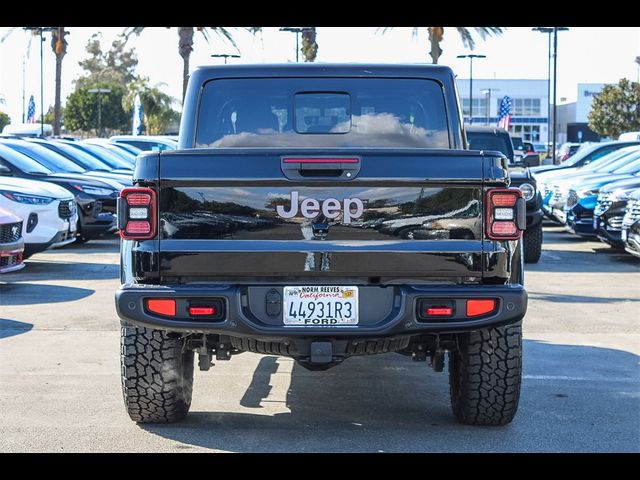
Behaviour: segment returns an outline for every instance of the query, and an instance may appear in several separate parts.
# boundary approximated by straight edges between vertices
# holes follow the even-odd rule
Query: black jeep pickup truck
[[[191,76],[186,94],[177,151],[142,153],[135,162],[134,187],[122,190],[118,205],[118,225],[121,236],[121,286],[116,293],[116,307],[122,322],[121,339],[122,380],[125,404],[130,417],[136,422],[174,422],[185,418],[191,403],[195,352],[201,371],[244,351],[291,357],[310,370],[327,370],[351,356],[396,352],[442,371],[447,354],[452,409],[458,420],[466,424],[503,425],[513,420],[519,402],[522,362],[522,320],[528,304],[523,282],[522,231],[526,228],[525,203],[521,189],[511,188],[507,160],[500,152],[467,150],[454,75],[448,67],[427,65],[299,65],[240,65],[197,68]]]

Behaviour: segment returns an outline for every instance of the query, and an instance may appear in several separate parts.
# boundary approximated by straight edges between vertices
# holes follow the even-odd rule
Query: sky
[[[640,53],[640,27],[573,27],[568,31],[558,33],[558,103],[576,101],[578,83],[614,83],[624,77],[638,81],[638,66],[634,60]],[[471,53],[484,54],[487,58],[474,60],[473,78],[547,79],[548,35],[532,31],[530,27],[510,27],[502,35],[481,40],[477,34],[474,52],[464,47],[455,28],[445,28],[440,64],[450,66],[460,78],[469,78],[469,59],[456,59],[457,55]],[[411,27],[396,27],[383,34],[378,27],[317,27],[318,62],[397,63],[431,63],[425,27],[414,39]],[[23,57],[25,69],[24,77],[26,102],[32,94],[36,102],[36,115],[40,115],[40,51],[37,38],[32,39],[29,58],[25,58],[30,34],[17,27],[0,43],[0,110],[9,114],[13,122],[21,122],[23,85]],[[139,61],[136,73],[150,78],[152,84],[161,84],[164,91],[177,99],[182,95],[182,60],[178,53],[178,37],[176,28],[149,27],[138,37],[131,37],[130,46],[135,48]],[[256,35],[237,29],[234,37],[241,54],[241,59],[229,59],[229,63],[286,63],[295,61],[295,34],[278,31],[278,27],[265,27],[262,33]],[[63,61],[62,102],[73,90],[73,80],[83,75],[78,62],[86,57],[85,45],[94,33],[101,32],[104,51],[125,27],[68,27],[68,52]],[[201,34],[197,34],[191,60],[191,69],[199,65],[224,63],[222,59],[209,57],[215,53],[238,53],[231,45],[213,35],[208,43]],[[55,56],[51,49],[49,34],[45,34],[44,53],[44,110],[54,103]],[[10,28],[0,26],[0,40],[8,33]]]

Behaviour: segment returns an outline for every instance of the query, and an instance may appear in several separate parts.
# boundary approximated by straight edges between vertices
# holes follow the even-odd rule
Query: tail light
[[[146,299],[146,308],[149,312],[166,316],[176,316],[176,301],[173,299]]]
[[[521,238],[522,232],[526,227],[526,203],[523,197],[522,192],[518,189],[497,188],[488,190],[487,194],[486,209],[487,213],[486,224],[486,233],[489,238],[495,240],[517,240]]]
[[[490,313],[494,311],[496,307],[496,300],[492,299],[468,299],[466,306],[466,315],[469,317],[484,315]]]
[[[142,187],[138,188],[126,188],[121,191],[118,200],[118,228],[123,239],[130,240],[147,240],[155,237],[157,220],[156,215],[156,195],[154,189]]]

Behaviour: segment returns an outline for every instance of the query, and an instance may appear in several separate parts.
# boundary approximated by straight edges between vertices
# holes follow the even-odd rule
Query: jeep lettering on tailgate
[[[299,203],[299,192],[293,191],[290,195],[290,206],[288,212],[285,206],[281,205],[276,205],[276,211],[279,216],[286,219],[293,218],[297,215],[299,210],[303,217],[310,219],[316,218],[321,213],[329,219],[336,219],[342,210],[343,220],[343,224],[350,224],[353,219],[357,219],[363,214],[364,208],[363,202],[358,198],[346,198],[341,202],[334,198],[328,198],[321,203],[317,200],[312,198],[306,198]]]

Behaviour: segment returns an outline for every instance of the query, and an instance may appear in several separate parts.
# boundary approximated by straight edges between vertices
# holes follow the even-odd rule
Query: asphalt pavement
[[[137,425],[128,418],[123,405],[119,372],[119,324],[112,299],[119,283],[118,242],[114,237],[36,254],[22,271],[0,276],[0,452],[104,452],[170,452],[189,451],[271,452],[640,452],[640,261],[594,241],[583,241],[555,227],[546,228],[541,263],[527,266],[525,282],[529,295],[529,308],[524,324],[524,377],[519,411],[512,424],[502,427],[474,427],[457,424],[449,408],[447,375],[397,354],[352,358],[327,372],[309,372],[288,358],[244,353],[227,362],[219,362],[208,372],[196,371],[193,404],[186,422],[172,425]]]

